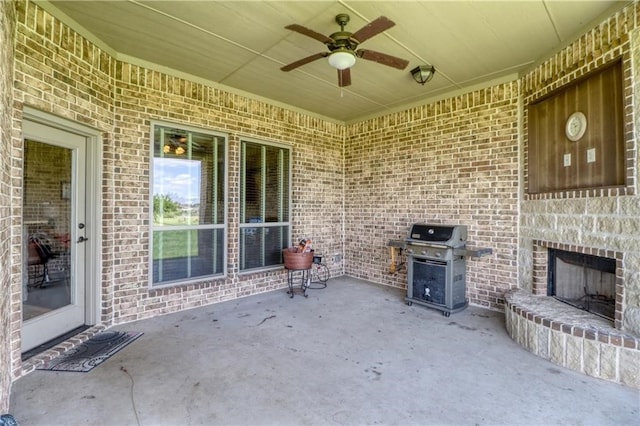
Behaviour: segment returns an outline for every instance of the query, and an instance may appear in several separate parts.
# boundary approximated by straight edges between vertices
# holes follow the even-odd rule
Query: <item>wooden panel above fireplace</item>
[[[624,186],[626,177],[624,133],[622,67],[621,61],[617,60],[582,79],[560,89],[552,94],[529,105],[528,110],[528,193],[533,194],[581,189]],[[574,116],[569,123],[568,119],[575,113],[583,113]],[[583,135],[580,126],[586,124]]]

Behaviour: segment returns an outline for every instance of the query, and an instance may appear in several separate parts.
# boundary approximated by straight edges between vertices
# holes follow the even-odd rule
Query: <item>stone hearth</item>
[[[507,331],[515,341],[532,353],[561,366],[595,377],[640,389],[640,337],[635,332],[624,331],[623,323],[624,311],[624,284],[625,270],[623,262],[624,253],[545,241],[533,240],[533,270],[532,289],[513,289],[505,295],[505,311]],[[549,258],[548,249],[560,250],[612,259],[616,260],[615,293],[615,316],[613,321],[577,308],[547,295]]]
[[[640,389],[640,338],[626,333],[614,327],[611,322],[598,316],[575,308],[548,296],[534,295],[525,290],[518,289],[508,292],[505,296],[505,307],[506,327],[513,340],[534,354],[561,366],[595,377]]]

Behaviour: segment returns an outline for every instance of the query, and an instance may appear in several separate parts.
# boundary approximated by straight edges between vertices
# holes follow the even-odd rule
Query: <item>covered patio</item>
[[[636,423],[639,414],[638,391],[561,368],[526,351],[506,334],[503,313],[472,306],[447,318],[437,311],[404,302],[405,291],[343,276],[329,281],[325,289],[308,290],[308,299],[297,295],[290,300],[284,289],[116,326],[112,329],[144,332],[143,336],[88,373],[34,371],[13,383],[11,412],[19,423],[24,425],[77,424],[126,425],[227,424],[577,424],[615,425]]]

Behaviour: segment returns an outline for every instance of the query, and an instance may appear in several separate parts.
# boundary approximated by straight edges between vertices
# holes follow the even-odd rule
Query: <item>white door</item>
[[[86,202],[85,191],[86,179],[87,137],[31,121],[24,121],[23,232],[23,297],[22,352],[27,351],[79,327],[86,323],[86,269],[85,265],[87,230],[85,223]]]

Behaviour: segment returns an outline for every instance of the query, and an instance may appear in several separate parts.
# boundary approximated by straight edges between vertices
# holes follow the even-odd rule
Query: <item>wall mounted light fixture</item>
[[[410,72],[414,80],[419,84],[423,85],[432,79],[435,73],[435,67],[432,65],[420,65],[411,70]]]

